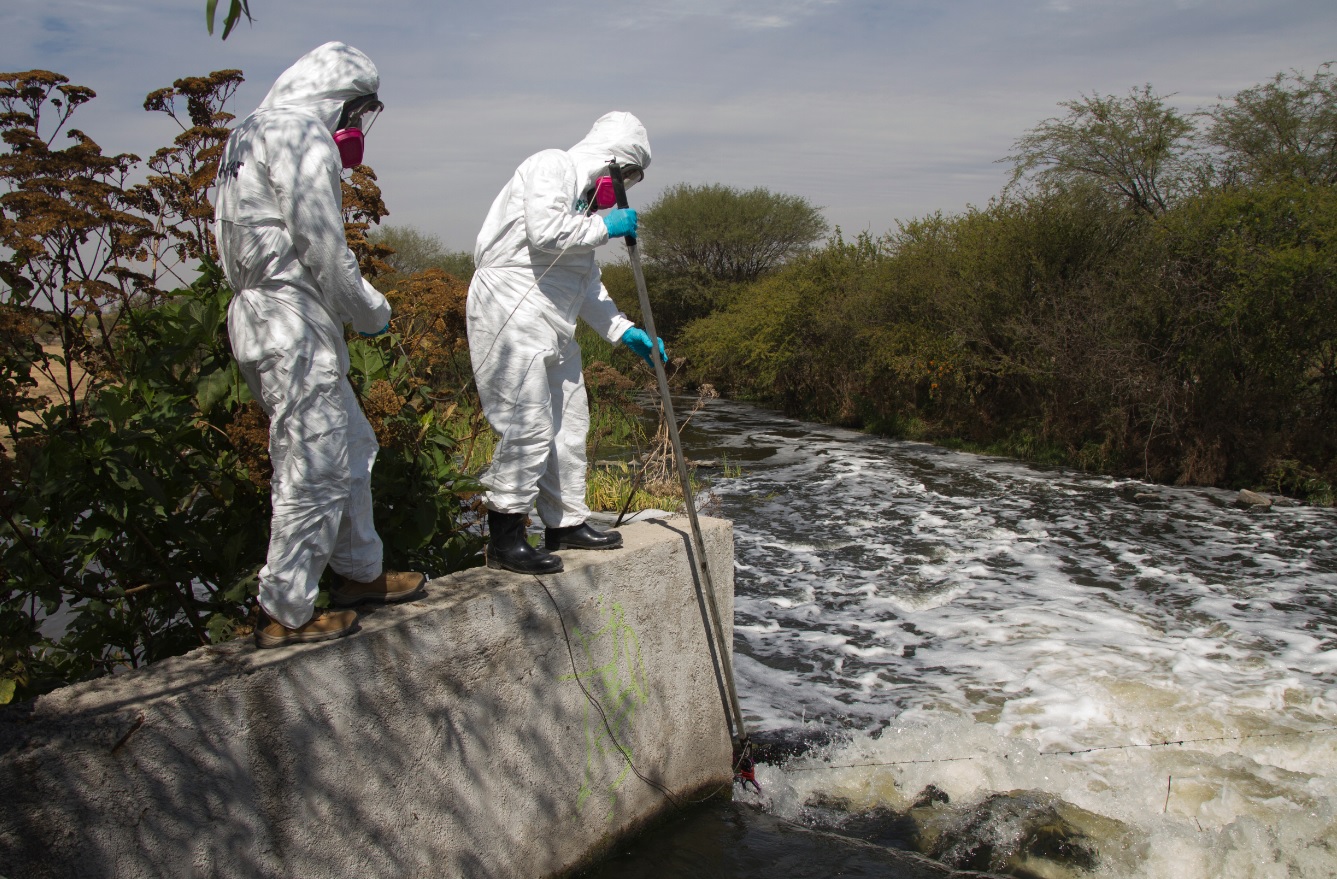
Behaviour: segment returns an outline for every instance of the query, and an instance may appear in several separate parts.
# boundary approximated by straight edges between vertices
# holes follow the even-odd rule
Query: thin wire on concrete
[[[544,591],[557,614],[573,672],[573,676],[589,703],[598,713],[611,742],[635,775],[645,783],[659,791],[677,808],[704,803],[732,788],[733,782],[721,785],[701,798],[693,800],[684,800],[659,782],[646,776],[634,763],[630,750],[619,741],[612,728],[610,720],[599,701],[584,684],[571,644],[571,639],[562,611],[548,587],[538,575],[531,575]],[[740,767],[736,764],[733,768],[735,775]]]

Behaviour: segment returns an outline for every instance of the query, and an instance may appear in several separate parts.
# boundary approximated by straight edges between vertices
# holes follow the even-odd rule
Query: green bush
[[[98,388],[77,420],[63,403],[43,411],[38,422],[21,426],[15,434],[19,454],[6,489],[1,563],[6,581],[0,594],[0,625],[5,636],[4,677],[15,684],[18,699],[61,684],[140,665],[230,636],[246,617],[246,602],[265,554],[268,496],[253,480],[227,435],[232,418],[249,398],[226,346],[224,325],[228,295],[215,269],[208,267],[195,286],[169,295],[161,305],[128,313],[112,347],[122,375]]]
[[[771,402],[796,415],[923,438],[954,439],[1039,460],[1194,484],[1264,485],[1276,460],[1296,460],[1316,476],[1308,484],[1331,483],[1337,454],[1329,425],[1337,418],[1337,312],[1330,307],[1337,284],[1332,241],[1337,218],[1332,187],[1279,183],[1244,188],[1213,188],[1176,202],[1154,219],[1092,187],[1054,188],[1010,197],[954,217],[934,216],[904,224],[895,234],[846,242],[838,235],[822,249],[743,289],[729,306],[691,324],[679,340],[697,381],[714,383],[727,393]]]

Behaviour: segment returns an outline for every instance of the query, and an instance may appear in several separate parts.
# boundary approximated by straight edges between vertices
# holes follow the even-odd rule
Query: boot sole
[[[595,545],[588,545],[560,542],[555,546],[550,544],[544,546],[550,552],[565,550],[609,550],[623,548],[623,541],[620,540],[613,544]]]
[[[426,595],[425,581],[414,588],[410,590],[398,593],[388,593],[384,596],[374,595],[363,595],[350,598],[341,596],[331,592],[330,597],[331,604],[340,607],[351,607],[366,603],[389,604],[401,603]]]
[[[516,573],[530,575],[539,575],[561,573],[565,568],[561,565],[551,570],[533,571],[529,571],[507,566],[500,561],[488,557],[486,560],[486,568],[497,570],[503,570]]]
[[[255,638],[257,649],[270,649],[287,645],[296,644],[317,643],[332,640],[352,634],[357,628],[356,624],[348,628],[331,632],[315,633],[297,635],[271,636],[258,632]]]

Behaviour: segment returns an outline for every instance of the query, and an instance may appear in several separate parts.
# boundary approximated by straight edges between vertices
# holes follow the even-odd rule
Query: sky
[[[241,22],[225,42],[216,35],[207,34],[202,0],[5,0],[5,26],[0,33],[0,71],[53,70],[99,94],[72,122],[110,152],[150,155],[178,132],[169,118],[142,110],[144,95],[181,77],[238,67],[247,78],[228,108],[240,118],[255,108],[279,73],[307,51],[329,40],[342,40],[366,52],[379,67],[385,111],[367,138],[366,162],[376,170],[390,214],[384,221],[434,235],[450,250],[469,250],[492,200],[520,161],[541,149],[573,146],[604,111],[627,110],[642,118],[654,156],[645,182],[631,191],[632,207],[650,204],[668,185],[718,183],[803,196],[846,234],[894,232],[897,222],[984,205],[1007,184],[1012,143],[1040,121],[1063,113],[1058,103],[1091,94],[1122,95],[1146,83],[1186,112],[1204,108],[1284,71],[1312,72],[1337,56],[1337,4],[1330,0],[652,0],[622,3],[533,0],[249,0],[255,23]]]

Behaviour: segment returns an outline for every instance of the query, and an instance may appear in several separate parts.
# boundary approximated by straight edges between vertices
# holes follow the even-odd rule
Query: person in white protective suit
[[[233,352],[251,391],[270,418],[272,521],[267,561],[259,576],[259,601],[263,614],[255,636],[259,647],[329,639],[350,633],[357,624],[354,610],[314,612],[319,580],[327,565],[339,576],[330,601],[338,606],[406,600],[422,593],[424,575],[382,570],[383,545],[373,525],[370,476],[379,446],[347,378],[349,359],[343,324],[371,337],[387,331],[391,308],[383,295],[364,280],[344,236],[340,171],[360,162],[363,126],[380,111],[378,71],[366,54],[335,41],[311,51],[281,74],[257,110],[235,127],[221,156],[216,195],[216,238],[223,269],[234,292],[227,318]]]
[[[594,210],[609,207],[609,161],[617,161],[629,185],[641,179],[651,157],[647,132],[635,115],[613,111],[598,119],[588,135],[569,150],[547,149],[525,159],[494,201],[475,245],[476,269],[467,298],[467,330],[472,364],[484,412],[500,438],[483,479],[489,526],[488,566],[527,574],[562,571],[562,561],[550,551],[566,549],[614,549],[623,545],[619,533],[590,528],[586,503],[586,447],[589,413],[579,348],[574,337],[578,317],[611,342],[622,342],[649,362],[651,340],[616,307],[602,284],[594,250],[614,237],[635,236],[636,213],[618,208],[601,217]],[[525,522],[534,503],[546,528],[542,547],[528,546]]]

